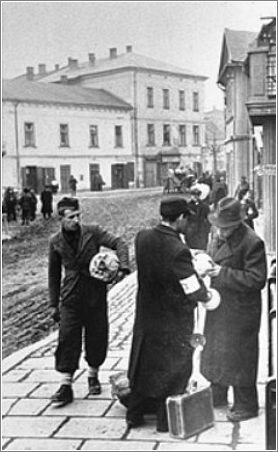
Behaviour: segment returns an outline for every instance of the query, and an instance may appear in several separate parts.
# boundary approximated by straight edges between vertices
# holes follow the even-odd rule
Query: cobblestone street
[[[180,440],[173,438],[167,433],[156,433],[155,419],[149,415],[146,425],[140,428],[128,431],[125,422],[125,408],[117,401],[112,399],[109,379],[110,375],[127,368],[133,322],[136,281],[136,273],[133,273],[109,291],[110,329],[110,342],[108,356],[100,372],[100,378],[104,389],[100,396],[88,396],[86,365],[85,361],[81,359],[80,368],[76,373],[73,387],[75,399],[74,403],[58,409],[51,406],[50,397],[56,390],[60,382],[60,374],[55,371],[53,354],[56,345],[57,333],[51,335],[46,339],[11,355],[3,361],[2,368],[3,375],[2,384],[2,412],[3,416],[2,431],[2,450],[9,450],[184,450],[222,451],[227,450],[265,450],[265,400],[266,360],[262,359],[259,378],[260,412],[258,418],[240,423],[227,422],[225,410],[215,409],[215,423],[214,427],[187,440]],[[265,343],[266,335],[260,336]],[[266,351],[264,344],[261,349]]]

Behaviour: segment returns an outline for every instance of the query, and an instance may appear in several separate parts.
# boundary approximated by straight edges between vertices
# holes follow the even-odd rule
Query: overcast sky
[[[80,62],[87,61],[89,52],[95,53],[97,58],[109,57],[109,48],[116,47],[119,53],[125,52],[126,45],[132,45],[134,52],[155,58],[195,72],[207,76],[205,109],[223,108],[223,94],[216,85],[224,28],[259,32],[262,25],[268,21],[259,19],[266,16],[276,16],[277,1],[224,1],[214,2],[202,1],[122,2],[64,2],[40,1],[22,2],[2,1],[2,78],[12,78],[25,72],[27,66],[34,66],[36,73],[38,64],[45,63],[48,69],[53,69],[55,64],[66,65],[68,57],[77,58]]]

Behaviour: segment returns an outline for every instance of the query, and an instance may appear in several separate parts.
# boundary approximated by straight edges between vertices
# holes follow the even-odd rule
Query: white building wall
[[[111,187],[111,164],[116,163],[123,163],[133,161],[132,153],[131,132],[130,112],[113,109],[97,109],[72,106],[65,106],[34,104],[24,104],[18,105],[18,149],[20,161],[20,167],[33,166],[54,168],[56,179],[60,186],[60,166],[66,164],[71,166],[71,173],[78,179],[78,190],[90,189],[89,166],[92,162],[100,165],[100,171],[106,183],[107,188]],[[16,166],[15,126],[13,105],[8,102],[3,102],[2,134],[6,149],[6,156],[4,157],[2,186],[17,186]],[[25,147],[24,122],[32,122],[35,126],[35,147]],[[60,147],[60,124],[69,124],[69,147]],[[98,125],[99,148],[90,147],[89,125]],[[122,126],[123,136],[123,147],[115,148],[115,125]]]

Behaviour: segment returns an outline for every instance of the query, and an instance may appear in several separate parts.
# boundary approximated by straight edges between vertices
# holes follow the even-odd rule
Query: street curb
[[[45,338],[18,351],[7,357],[2,360],[2,374],[9,371],[14,367],[18,365],[30,355],[34,352],[38,350],[38,349],[47,345],[51,342],[57,338],[58,331],[55,331]]]

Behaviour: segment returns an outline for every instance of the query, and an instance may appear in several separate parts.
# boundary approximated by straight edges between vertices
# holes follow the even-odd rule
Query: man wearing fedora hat
[[[208,301],[208,295],[206,287],[193,268],[190,251],[180,238],[179,232],[183,228],[183,224],[190,213],[185,198],[178,196],[167,196],[161,200],[160,208],[161,222],[153,228],[142,230],[137,234],[135,241],[135,253],[138,272],[138,289],[136,301],[136,312],[133,333],[133,338],[128,370],[131,392],[129,396],[126,420],[129,428],[136,428],[144,423],[144,409],[150,400],[156,405],[157,423],[157,431],[168,431],[165,401],[168,396],[184,392],[192,370],[192,347],[189,343],[193,328],[193,311],[198,301]]]
[[[107,287],[106,283],[91,276],[89,269],[92,258],[98,253],[101,246],[115,250],[119,261],[118,281],[124,277],[129,271],[128,248],[122,238],[114,236],[97,225],[84,225],[80,223],[80,212],[78,200],[72,197],[64,197],[57,204],[58,211],[61,221],[61,230],[50,238],[49,255],[49,284],[50,304],[53,319],[59,322],[59,333],[58,344],[55,354],[55,369],[61,373],[61,385],[57,392],[52,396],[52,403],[60,407],[73,401],[72,381],[75,372],[78,368],[82,345],[82,334],[84,329],[85,357],[88,364],[88,385],[90,394],[101,394],[101,387],[98,377],[98,370],[105,359],[107,350],[108,338],[107,299],[106,301]],[[62,268],[66,274],[61,282]]]
[[[258,361],[258,337],[261,315],[261,292],[266,282],[267,265],[264,242],[252,229],[243,222],[243,215],[240,202],[233,197],[225,197],[219,201],[215,212],[209,215],[209,219],[216,228],[217,232],[211,239],[208,248],[208,252],[216,264],[208,273],[211,278],[211,287],[216,289],[220,294],[222,302],[215,311],[207,311],[204,332],[207,341],[202,354],[201,365],[201,373],[212,383],[213,397],[215,406],[227,405],[227,393],[230,385],[233,389],[233,405],[227,414],[227,418],[234,422],[249,419],[258,415],[258,400],[256,384]]]

